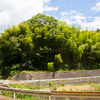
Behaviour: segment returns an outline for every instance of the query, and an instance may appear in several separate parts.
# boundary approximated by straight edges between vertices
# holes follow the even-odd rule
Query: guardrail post
[[[14,99],[16,99],[16,94],[14,92]]]
[[[49,100],[51,100],[51,96],[49,96]]]

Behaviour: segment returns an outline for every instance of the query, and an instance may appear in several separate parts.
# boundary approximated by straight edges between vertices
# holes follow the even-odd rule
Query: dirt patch
[[[76,86],[70,85],[66,85],[64,86],[58,87],[56,91],[94,91],[96,89],[90,85],[86,85]],[[50,88],[46,88],[44,89],[40,89],[43,90],[52,90]]]
[[[64,87],[60,87],[56,90],[58,91],[62,91],[66,90],[67,91],[94,91],[96,89],[90,85],[87,85],[77,86],[65,85]]]

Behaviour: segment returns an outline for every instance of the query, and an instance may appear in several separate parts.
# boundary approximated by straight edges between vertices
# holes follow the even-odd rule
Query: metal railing
[[[61,91],[51,91],[37,90],[23,89],[10,88],[6,87],[0,87],[0,91],[5,92],[9,92],[14,94],[14,99],[16,96],[16,94],[20,94],[31,95],[33,98],[33,100],[35,99],[36,100],[100,100],[100,92],[75,92]]]
[[[57,81],[61,80],[59,81],[63,80],[61,81],[66,80],[68,81],[73,80],[77,80],[81,79],[79,80],[90,79],[96,79],[96,78],[100,79],[100,76],[90,76],[88,77],[79,77],[69,78],[65,78],[51,79],[47,79],[33,80],[21,80],[17,81],[7,80],[0,80],[0,83],[3,82],[6,84],[15,84],[22,83],[33,82],[37,82],[50,81],[55,81],[59,80]]]

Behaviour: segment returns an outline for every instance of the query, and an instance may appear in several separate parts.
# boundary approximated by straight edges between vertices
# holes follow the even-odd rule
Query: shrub
[[[48,71],[54,71],[55,70],[54,67],[54,62],[48,62]]]
[[[57,54],[59,55],[55,55],[54,61],[56,62],[54,63],[60,64],[58,63],[63,63],[63,61],[61,55],[62,54]]]
[[[55,54],[54,61],[55,70],[57,70],[61,69],[61,63],[63,63],[63,58],[62,60],[61,54],[57,54],[56,56]]]

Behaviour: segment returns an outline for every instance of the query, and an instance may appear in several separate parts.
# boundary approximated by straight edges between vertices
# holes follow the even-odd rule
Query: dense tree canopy
[[[43,70],[41,71],[48,70],[56,70],[54,71],[61,69],[65,70],[68,69],[95,69],[100,68],[100,32],[96,31],[81,30],[80,27],[75,27],[74,25],[71,27],[66,24],[66,22],[60,21],[53,17],[42,14],[37,14],[37,15],[28,20],[23,22],[16,26],[12,26],[12,28],[6,29],[4,33],[0,33],[0,68],[1,74],[5,74],[5,71],[7,76],[16,72],[24,70]]]

